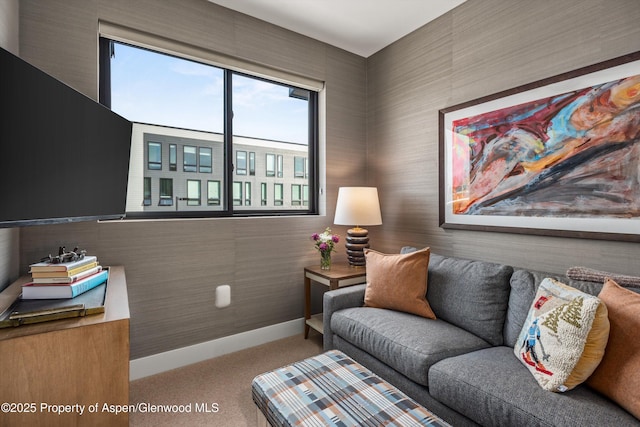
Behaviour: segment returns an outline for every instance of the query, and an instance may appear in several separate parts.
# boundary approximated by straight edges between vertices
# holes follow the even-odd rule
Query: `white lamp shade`
[[[375,187],[340,187],[337,200],[334,224],[341,225],[361,226],[376,225],[382,225],[382,220],[377,188]]]

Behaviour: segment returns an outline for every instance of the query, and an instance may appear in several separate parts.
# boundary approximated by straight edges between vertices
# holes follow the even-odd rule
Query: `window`
[[[261,183],[261,206],[267,206],[268,197],[267,196],[267,183],[263,183],[265,182]]]
[[[220,201],[220,181],[207,181],[207,201],[208,205],[215,206],[219,206],[221,202]]]
[[[302,205],[302,189],[300,184],[292,184],[291,189],[292,194],[291,197],[291,202],[292,206],[298,206]]]
[[[245,182],[245,206],[251,206],[251,182]]]
[[[144,179],[143,200],[143,206],[150,206],[152,202],[151,197],[151,178],[149,177],[145,177]]]
[[[169,147],[169,170],[172,171],[177,171],[177,145],[175,144],[170,144]]]
[[[283,204],[283,184],[279,183],[275,183],[277,184],[274,184],[274,205],[277,206],[282,206]]]
[[[298,156],[294,157],[294,177],[297,178],[306,178],[306,159],[302,157],[296,157]]]
[[[183,156],[184,172],[197,172],[197,166],[196,147],[184,145],[183,150]]]
[[[249,175],[251,176],[255,176],[256,162],[256,153],[254,152],[250,152],[249,155]]]
[[[199,173],[212,173],[212,149],[204,147],[199,147]]]
[[[236,174],[239,175],[247,175],[247,152],[245,151],[237,151],[236,154]]]
[[[162,166],[162,147],[160,143],[154,142],[148,142],[148,170],[161,170]]]
[[[274,154],[266,154],[266,176],[269,177],[275,177],[276,173],[275,161],[276,158]]]
[[[201,203],[201,180],[187,180],[187,206],[199,206]]]
[[[277,176],[278,178],[282,178],[283,176],[283,155],[277,155]]]
[[[100,101],[133,123],[127,218],[150,218],[317,213],[318,91],[323,83],[277,70],[272,70],[277,81],[266,78],[270,72],[255,71],[253,64],[247,63],[247,70],[254,70],[260,77],[237,71],[241,58],[234,59],[234,70],[209,64],[225,62],[222,58],[212,59],[213,52],[193,46],[186,47],[168,38],[144,39],[145,48],[100,37]],[[139,37],[133,30],[117,36],[122,40]],[[289,202],[289,195],[295,179],[296,203]],[[110,34],[121,30],[109,27]],[[303,201],[306,187],[308,202]],[[239,176],[240,181],[234,181],[231,176]],[[284,82],[300,82],[300,86]],[[254,203],[254,195],[261,198]]]
[[[173,180],[166,178],[160,178],[159,183],[160,190],[159,191],[160,195],[159,196],[159,206],[173,206]]]
[[[242,193],[243,187],[241,182],[234,181],[233,184],[233,205],[236,206],[241,206],[242,204]]]
[[[309,186],[307,185],[303,185],[302,188],[302,192],[303,192],[302,196],[303,206],[308,206],[309,204]]]

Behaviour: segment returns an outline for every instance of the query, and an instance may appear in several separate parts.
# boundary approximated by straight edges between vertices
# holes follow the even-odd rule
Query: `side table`
[[[307,339],[311,328],[323,334],[323,317],[322,313],[311,316],[311,281],[315,282],[328,287],[332,290],[348,286],[365,283],[366,281],[366,269],[363,267],[353,267],[346,263],[333,263],[330,270],[323,270],[319,266],[309,266],[304,268],[305,302],[305,321],[304,338]]]

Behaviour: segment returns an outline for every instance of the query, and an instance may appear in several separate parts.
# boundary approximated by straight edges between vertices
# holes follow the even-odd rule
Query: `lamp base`
[[[366,264],[364,253],[364,249],[369,248],[370,247],[369,243],[368,230],[360,227],[357,227],[347,230],[347,234],[345,246],[349,264],[354,267],[364,267]]]

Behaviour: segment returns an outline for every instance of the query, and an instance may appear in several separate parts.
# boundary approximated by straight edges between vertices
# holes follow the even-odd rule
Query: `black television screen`
[[[104,219],[123,218],[125,211],[132,125],[129,121],[7,51],[0,48],[0,102],[2,106],[0,113],[0,227],[7,227]]]

